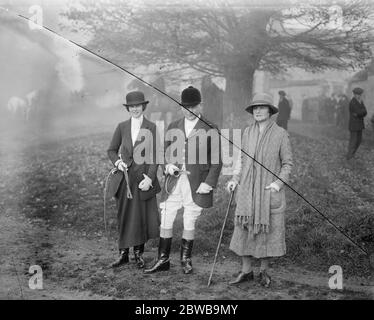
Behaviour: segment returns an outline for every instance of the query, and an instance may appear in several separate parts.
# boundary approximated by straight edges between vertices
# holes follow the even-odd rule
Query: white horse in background
[[[26,119],[28,111],[27,102],[23,99],[19,97],[15,96],[14,96],[9,99],[7,106],[7,108],[9,112],[14,119],[20,118],[22,119]]]
[[[26,100],[16,96],[11,97],[8,102],[7,107],[8,110],[14,119],[19,118],[29,122],[31,113],[36,112],[36,106],[35,101],[37,97],[38,93],[36,89],[26,95]]]

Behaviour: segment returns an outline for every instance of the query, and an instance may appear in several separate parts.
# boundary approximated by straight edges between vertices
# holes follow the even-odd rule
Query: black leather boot
[[[138,246],[134,246],[134,251],[135,262],[138,268],[144,268],[145,266],[145,262],[143,258],[144,248],[144,244]]]
[[[185,274],[189,274],[192,273],[193,270],[191,256],[192,254],[193,240],[187,240],[182,238],[181,245],[181,263],[183,271]]]
[[[116,268],[120,266],[128,263],[129,261],[129,249],[127,248],[125,249],[120,249],[119,258],[114,262],[111,265],[112,268]]]
[[[165,271],[170,269],[170,262],[169,258],[171,246],[172,238],[160,238],[159,246],[158,251],[158,259],[154,265],[150,268],[144,270],[144,273],[148,274],[160,271]]]

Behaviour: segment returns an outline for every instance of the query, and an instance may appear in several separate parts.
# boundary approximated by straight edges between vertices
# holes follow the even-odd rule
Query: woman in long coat
[[[117,214],[119,236],[118,240],[119,252],[119,259],[114,262],[111,267],[118,267],[129,262],[129,248],[134,246],[134,254],[136,265],[142,269],[145,265],[142,255],[144,251],[144,245],[149,239],[158,238],[160,221],[156,197],[156,193],[161,189],[157,178],[156,143],[156,136],[157,132],[156,125],[142,116],[148,102],[149,101],[145,101],[144,94],[138,90],[127,94],[126,99],[126,107],[131,116],[129,120],[119,123],[113,135],[108,151],[108,155],[113,165],[123,172],[127,171],[128,181],[126,181],[126,174],[122,179],[115,197],[117,201],[118,215]],[[126,184],[129,184],[129,191]]]
[[[279,111],[272,103],[272,97],[267,94],[262,93],[255,95],[250,105],[246,110],[253,115],[255,121],[243,131],[242,148],[253,158],[242,153],[237,162],[233,176],[227,186],[229,191],[234,190],[237,186],[235,219],[233,236],[229,248],[242,258],[242,269],[238,276],[229,284],[235,284],[245,281],[249,281],[255,279],[252,267],[252,258],[257,258],[261,260],[260,275],[260,283],[267,288],[272,280],[268,274],[268,258],[281,256],[286,253],[285,236],[285,212],[286,204],[284,184],[288,179],[292,166],[292,154],[287,131],[277,125],[272,116]],[[264,167],[255,162],[252,158],[261,163]],[[280,179],[274,176],[271,172],[277,175]],[[264,166],[271,171],[266,170]]]

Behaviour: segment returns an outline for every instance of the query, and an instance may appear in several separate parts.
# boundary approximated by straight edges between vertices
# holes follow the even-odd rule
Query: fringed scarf
[[[265,190],[266,185],[271,183],[273,179],[273,175],[257,163],[247,156],[243,157],[240,183],[236,199],[237,205],[235,216],[235,222],[245,228],[249,226],[253,227],[254,234],[269,232],[270,210],[270,191]],[[273,158],[272,154],[276,148],[279,141],[279,133],[277,125],[271,118],[270,122],[260,135],[258,123],[255,123],[246,130],[247,134],[244,134],[242,144],[243,149],[260,163],[267,166],[270,170],[274,170],[275,163],[269,167],[269,159]]]

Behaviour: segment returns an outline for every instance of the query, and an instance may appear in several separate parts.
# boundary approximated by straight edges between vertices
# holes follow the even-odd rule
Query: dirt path
[[[275,266],[271,271],[274,281],[271,290],[260,287],[257,283],[243,284],[237,287],[227,286],[233,274],[239,267],[239,261],[232,261],[221,256],[216,268],[212,284],[208,289],[207,284],[213,256],[198,256],[194,258],[195,274],[188,276],[182,275],[178,261],[178,252],[172,253],[172,267],[170,271],[146,276],[139,272],[132,263],[117,270],[108,269],[107,266],[116,255],[115,242],[107,242],[106,238],[87,239],[72,232],[59,230],[49,227],[41,220],[30,221],[9,211],[0,216],[0,241],[1,263],[0,298],[5,299],[176,299],[320,299],[374,299],[374,288],[367,280],[355,279],[345,281],[345,291],[330,291],[327,284],[329,275],[307,272],[299,268],[289,269]],[[43,268],[43,290],[31,290],[28,286],[29,279],[28,268],[35,263]],[[145,254],[147,263],[151,263],[157,248],[148,247]]]

